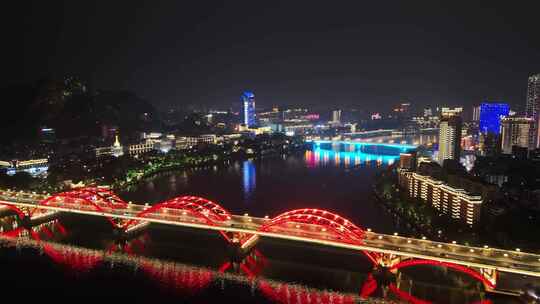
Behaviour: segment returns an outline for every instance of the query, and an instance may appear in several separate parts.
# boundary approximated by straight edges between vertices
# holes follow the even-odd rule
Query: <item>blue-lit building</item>
[[[493,103],[483,102],[480,107],[480,132],[485,134],[487,133],[500,134],[501,118],[504,116],[508,116],[510,108],[508,104],[504,103]]]
[[[242,108],[242,123],[246,126],[250,128],[255,126],[256,124],[255,111],[255,97],[254,93],[249,91],[245,91],[241,96]]]

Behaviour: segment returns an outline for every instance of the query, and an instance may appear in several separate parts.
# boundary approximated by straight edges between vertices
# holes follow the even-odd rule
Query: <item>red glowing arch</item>
[[[0,203],[0,205],[4,205],[5,206],[9,209],[15,212],[19,219],[22,220],[27,217],[27,216],[24,211],[17,207],[13,205],[2,203]]]
[[[365,233],[363,229],[359,228],[350,221],[334,213],[328,211],[317,209],[298,209],[282,213],[263,225],[260,229],[262,231],[268,231],[271,227],[289,223],[294,223],[307,224],[321,226],[332,231],[343,240],[353,243],[363,242]]]
[[[389,268],[390,271],[412,266],[421,265],[427,265],[440,266],[452,269],[463,273],[483,283],[490,288],[495,289],[495,284],[490,281],[478,272],[468,267],[452,263],[431,260],[412,259],[406,260],[399,263]]]
[[[181,196],[157,204],[147,208],[136,215],[139,218],[151,217],[155,212],[162,211],[174,215],[181,215],[177,212],[185,212],[202,219],[205,220],[207,224],[214,225],[231,219],[231,214],[218,204],[204,198],[193,196]],[[126,229],[142,220],[138,220],[132,219],[127,221],[122,228]]]
[[[90,207],[91,211],[107,212],[111,209],[118,209],[125,208],[129,205],[108,189],[100,188],[86,187],[56,194],[40,202],[39,205],[48,206],[55,206],[58,200],[62,201],[63,206],[67,205],[71,205],[75,207],[74,209],[84,210]],[[106,217],[109,222],[114,226],[112,227],[120,228],[118,224],[110,217]],[[35,208],[30,215],[34,212]]]
[[[59,199],[67,199],[66,203],[71,203],[74,199],[78,199],[86,201],[90,204],[95,205],[102,209],[104,208],[117,209],[124,208],[129,205],[111,191],[107,189],[101,188],[94,188],[86,187],[65,192],[59,193],[48,198],[39,203],[42,205],[46,205]]]
[[[305,224],[319,226],[326,231],[328,231],[333,237],[337,237],[340,242],[360,245],[364,243],[365,231],[348,220],[337,214],[325,210],[305,208],[307,209],[298,209],[286,212],[279,215],[267,222],[259,228],[259,231],[269,231],[271,228],[285,224],[292,223]],[[373,253],[364,252],[367,257],[374,263],[376,264],[376,258]]]

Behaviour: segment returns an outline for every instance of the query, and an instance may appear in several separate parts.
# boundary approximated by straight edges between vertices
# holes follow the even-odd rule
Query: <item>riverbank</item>
[[[117,180],[110,186],[116,191],[125,191],[139,183],[160,175],[164,173],[173,173],[182,170],[193,168],[228,165],[230,162],[239,161],[252,160],[271,157],[276,157],[286,155],[304,153],[306,148],[304,145],[296,147],[277,150],[266,149],[257,153],[235,153],[191,154],[171,154],[164,157],[149,161],[144,167],[136,169],[130,169],[123,178]]]

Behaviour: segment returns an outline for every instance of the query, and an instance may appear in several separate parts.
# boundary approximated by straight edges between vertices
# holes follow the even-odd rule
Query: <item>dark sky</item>
[[[237,102],[242,89],[252,89],[256,94],[258,103],[264,105],[280,104],[355,105],[361,108],[372,109],[406,100],[418,105],[455,104],[471,105],[485,98],[506,100],[518,109],[524,105],[527,75],[533,72],[540,72],[540,12],[534,1],[384,1],[254,1],[57,1],[27,2],[7,12],[10,24],[8,28],[14,43],[13,52],[15,67],[4,69],[2,82],[6,84],[34,80],[45,75],[76,74],[100,89],[130,89],[160,106],[194,104],[227,106]]]

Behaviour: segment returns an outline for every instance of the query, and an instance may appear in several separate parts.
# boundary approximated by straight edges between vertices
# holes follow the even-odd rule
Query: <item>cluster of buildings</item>
[[[95,153],[96,157],[112,156],[117,157],[124,155],[128,155],[134,157],[155,151],[165,153],[173,149],[178,150],[187,150],[199,145],[208,144],[215,144],[227,142],[240,138],[242,134],[223,135],[219,136],[215,134],[208,134],[189,136],[177,136],[173,134],[165,134],[157,132],[147,133],[142,132],[140,141],[136,143],[125,145],[121,144],[118,136],[115,136],[115,142],[110,146],[100,147],[95,149]]]
[[[18,160],[0,161],[0,170],[11,176],[17,173],[21,172],[25,172],[35,177],[38,176],[42,176],[46,175],[48,170],[49,164],[49,160],[46,158],[39,158],[41,159]]]
[[[443,108],[440,112],[438,124],[439,129],[438,150],[434,159],[438,164],[428,159],[416,159],[414,154],[409,153],[401,155],[400,164],[398,171],[399,185],[410,199],[416,199],[429,204],[443,214],[472,227],[479,223],[483,203],[496,186],[482,182],[473,182],[473,178],[462,173],[458,174],[461,178],[469,182],[461,183],[450,182],[447,172],[460,164],[462,150],[474,151],[475,155],[488,157],[503,155],[509,155],[511,159],[526,160],[536,157],[540,147],[540,74],[535,74],[528,78],[526,109],[524,113],[516,113],[510,110],[509,105],[503,102],[485,102],[473,109],[472,121],[464,123],[462,115],[462,108]],[[433,174],[433,170],[420,170],[419,166],[434,166],[447,174]],[[417,118],[416,120],[427,125],[429,120],[424,120]],[[423,113],[428,117],[433,113]]]

